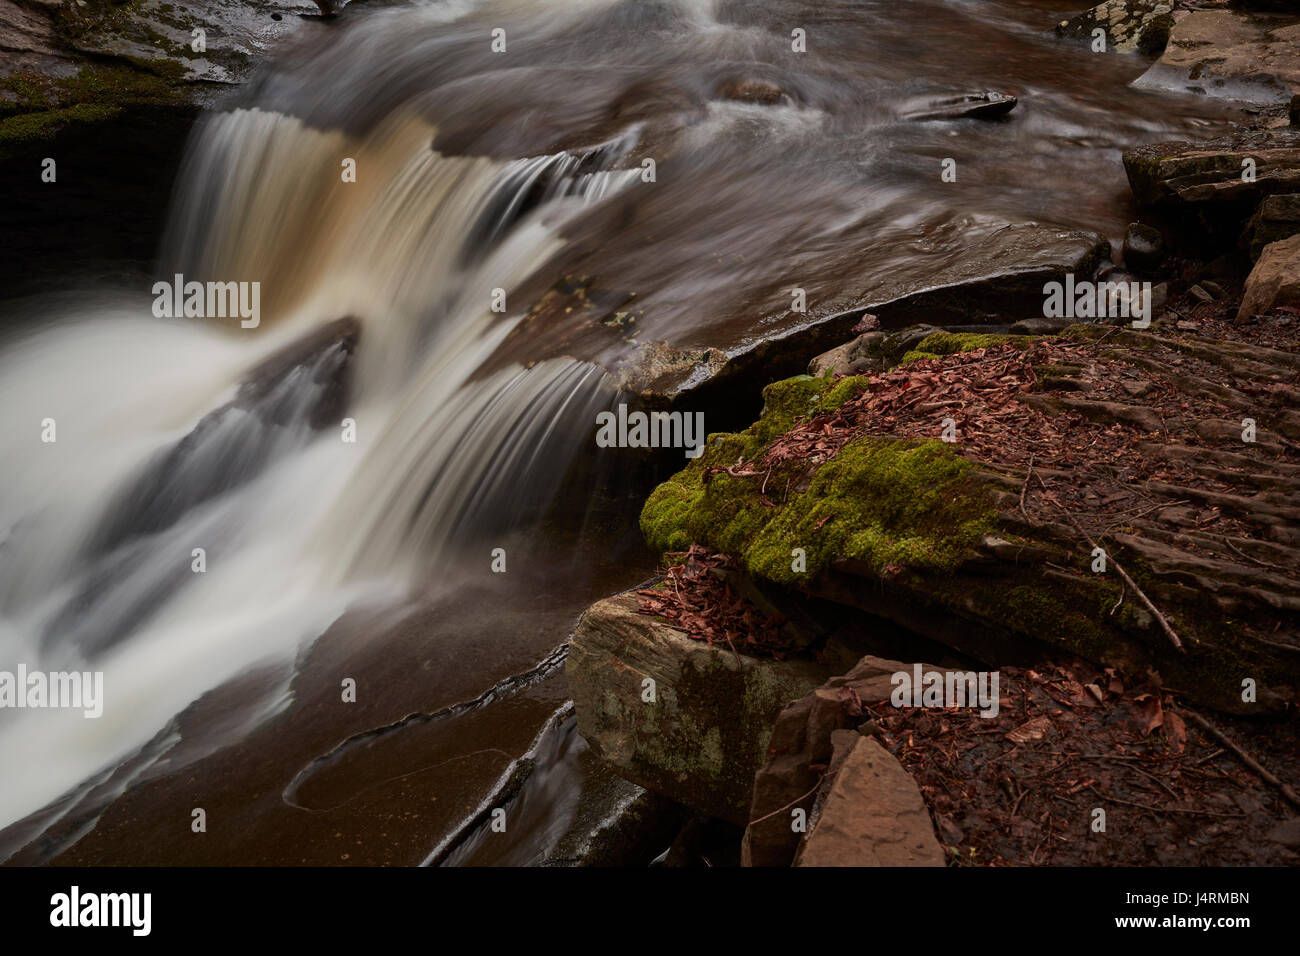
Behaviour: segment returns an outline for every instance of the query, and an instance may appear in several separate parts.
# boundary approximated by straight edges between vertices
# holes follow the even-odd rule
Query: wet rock
[[[1175,15],[1175,4],[1170,0],[1108,0],[1094,7],[1058,24],[1053,31],[1059,37],[1093,42],[1096,29],[1104,30],[1107,51],[1156,55],[1162,52],[1168,42]]]
[[[1273,193],[1300,192],[1300,132],[1282,130],[1241,133],[1202,142],[1175,142],[1147,145],[1126,150],[1122,156],[1133,194],[1141,204],[1174,207],[1205,207],[1239,201],[1253,202]],[[1243,177],[1247,160],[1254,160],[1254,180]]]
[[[905,107],[902,112],[905,118],[912,121],[950,120],[963,118],[994,119],[1005,115],[1015,108],[1019,100],[1014,95],[997,92],[981,92],[930,99]]]
[[[1009,328],[1009,333],[1015,335],[1052,335],[1056,334],[1073,323],[1073,319],[1059,318],[1033,317],[1015,322]]]
[[[1237,317],[1238,322],[1245,321],[1255,315],[1266,313],[1281,307],[1300,308],[1300,234],[1290,238],[1272,243],[1265,247],[1247,280],[1241,305]]]
[[[1123,245],[1124,262],[1127,267],[1138,272],[1154,272],[1164,259],[1164,238],[1158,229],[1141,223],[1133,223],[1128,226]]]
[[[118,4],[97,0],[73,5],[53,0],[37,0],[19,5],[10,0],[0,0],[0,39],[14,31],[14,43],[0,67],[0,77],[28,69],[44,76],[67,77],[83,69],[95,69],[110,61],[168,88],[184,100],[207,104],[217,89],[203,84],[239,84],[246,79],[259,58],[280,41],[301,29],[303,14],[315,14],[317,7],[311,0],[250,0],[236,4],[214,0],[175,0],[162,4]],[[193,30],[203,29],[205,43],[197,50]],[[322,8],[330,4],[340,9],[347,0],[321,0]]]
[[[809,375],[818,376],[829,374],[834,375],[853,375],[865,370],[883,367],[882,360],[878,347],[886,338],[886,333],[879,331],[872,331],[864,333],[846,344],[814,357],[810,362],[807,370]]]
[[[1226,10],[1197,10],[1175,22],[1160,60],[1132,85],[1137,88],[1196,93],[1261,104],[1287,103],[1300,89],[1300,19],[1242,14]]]
[[[1300,233],[1300,193],[1270,196],[1264,199],[1246,227],[1245,242],[1252,260],[1257,260],[1265,247],[1269,244]]]
[[[892,689],[892,674],[902,671],[910,672],[911,665],[867,655],[842,676],[833,677],[821,687],[784,707],[771,729],[766,760],[755,776],[750,820],[742,844],[742,864],[749,866],[789,866],[794,858],[801,836],[791,828],[791,810],[801,808],[806,812],[812,809],[820,772],[813,767],[825,767],[833,757],[833,733],[861,722],[861,708],[888,699]]]
[[[1147,145],[1124,151],[1123,159],[1130,186],[1139,204],[1157,209],[1180,226],[1175,232],[1182,252],[1209,259],[1235,246],[1260,203],[1270,196],[1300,192],[1300,130],[1280,129],[1240,133],[1203,142],[1175,142]]]
[[[787,102],[789,98],[781,88],[774,84],[766,81],[749,79],[745,80],[735,79],[725,82],[718,92],[722,98],[735,101],[771,105]]]
[[[828,777],[814,810],[811,829],[802,842],[794,862],[796,866],[944,866],[944,852],[936,838],[929,813],[917,785],[895,757],[874,740],[847,729],[832,734],[835,752]]]
[[[712,648],[652,617],[639,613],[637,595],[629,593],[600,601],[585,611],[571,639],[566,671],[576,706],[579,730],[594,751],[626,779],[701,812],[742,826],[748,822],[754,775],[764,759],[772,721],[788,702],[806,693],[829,677],[830,667],[800,660],[774,661],[733,654],[726,646]]]

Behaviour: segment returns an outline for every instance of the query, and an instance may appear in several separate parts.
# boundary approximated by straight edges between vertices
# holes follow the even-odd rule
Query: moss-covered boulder
[[[765,760],[767,744],[775,718],[789,702],[805,695],[830,677],[834,668],[805,660],[761,660],[710,646],[655,618],[641,613],[636,594],[625,594],[598,602],[584,613],[570,641],[566,672],[576,708],[579,731],[595,752],[627,779],[694,809],[741,826],[748,823],[754,776]]]
[[[1188,697],[1233,711],[1255,712],[1293,695],[1300,678],[1300,540],[1294,494],[1300,487],[1300,418],[1271,383],[1295,380],[1300,356],[1247,343],[1217,343],[1096,326],[1072,328],[1056,340],[931,335],[913,351],[910,363],[890,372],[837,379],[800,377],[767,386],[763,417],[742,433],[712,435],[701,457],[654,490],[642,511],[641,528],[652,548],[669,553],[694,543],[736,555],[751,576],[860,608],[992,662],[1048,645],[1140,675],[1153,670]],[[1244,681],[1269,692],[1243,696]]]

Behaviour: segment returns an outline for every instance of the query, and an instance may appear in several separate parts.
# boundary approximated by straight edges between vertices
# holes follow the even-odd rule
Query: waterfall
[[[438,155],[434,129],[418,118],[398,114],[361,137],[313,129],[293,117],[253,108],[214,114],[197,131],[180,182],[161,275],[203,280],[261,282],[263,321],[255,331],[190,319],[149,319],[148,299],[108,300],[22,341],[0,355],[0,420],[10,476],[0,493],[0,668],[103,670],[107,705],[99,720],[72,713],[9,711],[0,724],[0,825],[19,819],[145,743],[194,698],[257,663],[288,656],[356,602],[394,601],[439,579],[484,535],[524,527],[557,484],[613,392],[601,369],[567,358],[481,369],[526,312],[510,294],[562,246],[565,222],[636,181],[637,172],[610,169],[632,143],[626,138],[580,154],[558,153],[513,160]],[[56,442],[36,444],[33,424],[49,418],[58,426]],[[341,179],[341,157],[356,160],[356,182]],[[508,309],[493,311],[493,295],[504,295]],[[486,548],[471,559],[488,565]]]

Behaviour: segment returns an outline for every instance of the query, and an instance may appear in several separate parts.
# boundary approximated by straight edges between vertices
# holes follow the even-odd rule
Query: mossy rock
[[[792,584],[818,574],[836,560],[853,560],[880,574],[897,567],[926,572],[951,571],[972,555],[975,544],[995,527],[991,497],[972,476],[974,466],[941,441],[903,441],[872,437],[857,438],[812,472],[796,464],[772,474],[739,477],[717,470],[756,460],[772,440],[813,415],[832,411],[868,387],[864,376],[833,380],[802,377],[767,386],[763,417],[743,433],[711,435],[703,455],[654,491],[642,511],[641,528],[652,548],[662,552],[678,551],[695,542],[739,556],[747,572],[781,584]],[[765,482],[772,495],[761,494]]]

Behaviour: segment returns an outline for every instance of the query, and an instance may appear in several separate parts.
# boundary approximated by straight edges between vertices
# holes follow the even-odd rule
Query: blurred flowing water
[[[558,646],[586,602],[636,582],[651,566],[626,515],[614,546],[583,544],[581,516],[540,526],[593,445],[594,413],[617,400],[611,373],[642,342],[731,348],[769,334],[799,284],[823,312],[849,306],[863,275],[904,271],[940,279],[972,230],[1032,219],[1119,234],[1130,213],[1118,149],[1131,143],[1205,135],[1225,117],[1217,105],[1129,90],[1143,63],[1043,39],[1068,3],[973,0],[729,2],[724,0],[451,0],[347,15],[287,52],[228,108],[200,120],[177,183],[157,275],[261,283],[261,325],[151,318],[148,289],[104,289],[75,303],[24,302],[28,330],[0,350],[0,431],[7,471],[0,489],[0,668],[104,670],[105,716],[86,721],[77,710],[0,713],[0,827],[0,856],[48,860],[84,841],[107,860],[137,860],[129,803],[189,818],[179,771],[207,780],[209,803],[260,801],[222,855],[177,837],[161,840],[158,860],[338,860],[335,850],[301,849],[325,831],[348,826],[363,835],[344,859],[418,863],[468,819],[565,699],[554,667],[498,694],[480,695]],[[557,278],[578,273],[636,297],[636,337],[529,325],[528,309]],[[513,855],[496,846],[483,860],[536,863],[575,812],[580,744],[567,728],[563,753],[528,800],[529,837]],[[1017,94],[1021,105],[1003,121],[910,121],[909,113],[944,95],[993,89]],[[398,809],[445,792],[456,796],[395,837],[358,808]],[[368,672],[358,705],[338,704],[340,679]],[[739,84],[765,84],[767,103],[729,98]],[[261,770],[230,756],[241,746],[274,757]],[[39,444],[37,422],[56,420],[58,442]],[[481,834],[458,849],[452,861],[472,864]],[[506,547],[508,573],[490,572],[493,547]],[[939,164],[956,158],[958,183],[940,183]],[[807,53],[790,49],[794,29],[806,31]],[[192,571],[193,548],[205,549],[207,571]],[[356,182],[341,178],[343,159],[355,160]],[[493,30],[504,30],[506,52],[492,52]],[[355,423],[356,442],[342,440],[343,417]]]

